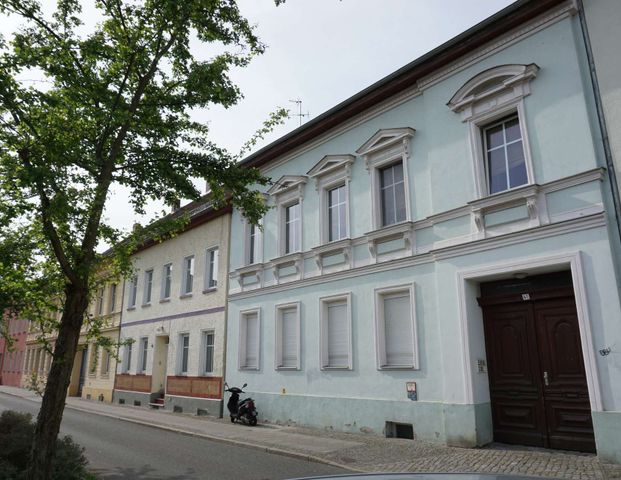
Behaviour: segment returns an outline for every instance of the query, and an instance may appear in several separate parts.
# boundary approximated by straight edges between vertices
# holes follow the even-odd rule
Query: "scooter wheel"
[[[252,417],[249,422],[250,425],[252,426],[256,426],[257,424],[257,419],[256,417]]]
[[[230,418],[231,422],[231,423],[235,423],[235,418],[231,416]]]

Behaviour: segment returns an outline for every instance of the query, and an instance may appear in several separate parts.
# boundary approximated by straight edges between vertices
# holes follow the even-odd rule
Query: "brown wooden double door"
[[[499,442],[571,450],[594,452],[595,446],[590,406],[575,303],[572,291],[568,290],[566,295],[557,296],[539,295],[539,299],[530,295],[509,298],[487,301],[479,299],[483,309],[493,425],[494,440]]]

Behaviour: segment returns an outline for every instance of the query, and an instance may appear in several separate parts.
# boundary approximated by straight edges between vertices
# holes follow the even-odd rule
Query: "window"
[[[140,356],[139,373],[143,373],[146,371],[147,367],[148,344],[148,337],[142,337],[140,340]]]
[[[239,355],[238,361],[239,369],[248,369],[259,370],[260,352],[260,313],[258,309],[249,311],[241,312],[240,318],[239,345],[238,349]]]
[[[520,186],[528,183],[527,173],[519,121],[518,116],[513,116],[492,124],[484,129],[484,147],[486,155],[486,167],[489,193],[492,194]]]
[[[189,352],[189,342],[190,338],[189,333],[185,333],[180,335],[179,346],[180,351],[179,356],[179,374],[187,374],[188,370]]]
[[[300,327],[299,304],[293,304],[281,305],[276,307],[276,350],[275,367],[278,369],[299,369],[300,365]]]
[[[410,195],[408,177],[408,166],[410,159],[410,146],[415,130],[406,126],[405,128],[381,129],[362,145],[357,151],[364,159],[371,178],[372,216],[372,224],[373,230],[378,230],[391,225],[411,220],[410,203]]]
[[[137,293],[138,277],[139,276],[135,275],[130,279],[129,286],[129,293],[128,308],[132,308],[135,307],[136,303]]]
[[[101,371],[101,375],[104,376],[109,374],[110,364],[110,353],[107,348],[102,348],[102,354]]]
[[[128,373],[130,371],[131,367],[132,348],[133,342],[130,338],[128,343],[126,344],[125,349],[124,361],[123,370],[124,373]]]
[[[250,265],[259,262],[259,251],[260,229],[258,225],[246,223],[246,264]]]
[[[194,255],[183,258],[183,269],[182,286],[181,295],[187,295],[191,293],[193,289],[194,269]]]
[[[380,182],[380,194],[381,210],[382,226],[387,226],[406,220],[405,188],[403,170],[403,163],[400,161],[390,166],[381,168],[379,172]]]
[[[145,271],[143,302],[144,305],[147,305],[151,303],[152,292],[153,276],[153,269]]]
[[[278,210],[278,231],[277,248],[279,257],[294,253],[300,252],[302,248],[302,204],[304,191],[307,180],[307,176],[294,176],[284,175],[268,190],[268,194],[273,197]]]
[[[530,81],[535,78],[539,69],[535,64],[526,65],[510,64],[487,69],[473,77],[458,90],[448,103],[449,108],[456,113],[460,113],[462,122],[466,122],[469,128],[469,137],[475,173],[476,192],[478,198],[508,190],[523,185],[535,183],[526,126],[524,98],[530,94]]]
[[[351,334],[351,294],[333,296],[320,299],[321,325],[321,368],[326,369],[352,369]]]
[[[331,189],[326,192],[328,197],[328,241],[334,241],[348,237],[347,206],[347,188],[345,184]]]
[[[219,256],[219,251],[217,247],[207,250],[206,260],[207,266],[206,270],[205,287],[207,289],[213,289],[217,287],[217,283],[219,264],[218,266]]]
[[[215,336],[214,332],[208,331],[203,333],[203,353],[204,357],[203,362],[204,367],[203,370],[204,374],[207,375],[212,374],[214,370],[214,342]]]
[[[414,291],[414,285],[375,290],[376,317],[377,360],[379,369],[394,368],[418,368],[418,359],[415,324]]]
[[[104,294],[104,289],[103,287],[98,290],[97,301],[97,315],[100,315],[99,316],[103,315]]]
[[[109,313],[113,313],[115,311],[116,307],[117,284],[115,283],[110,285],[110,296]]]
[[[96,372],[97,366],[98,348],[96,344],[90,344],[89,347],[89,374],[93,376]]]
[[[288,206],[284,208],[285,214],[285,254],[296,252],[301,250],[301,227],[300,206],[299,202]]]
[[[161,300],[165,300],[170,298],[171,294],[172,278],[172,271],[173,265],[169,263],[169,264],[164,265],[163,270],[162,281],[161,296]]]

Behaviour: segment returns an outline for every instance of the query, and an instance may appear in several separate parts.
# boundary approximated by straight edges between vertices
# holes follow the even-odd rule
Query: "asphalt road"
[[[66,408],[61,427],[61,434],[71,435],[77,443],[85,447],[91,470],[103,479],[161,479],[178,480],[193,479],[236,480],[283,479],[319,475],[332,475],[348,473],[342,469],[303,460],[262,452],[256,449],[244,448],[149,427]],[[31,401],[0,393],[0,411],[8,409],[31,413],[35,418],[40,404]]]

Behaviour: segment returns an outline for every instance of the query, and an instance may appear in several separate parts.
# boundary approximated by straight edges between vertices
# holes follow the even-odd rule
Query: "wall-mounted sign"
[[[416,382],[406,382],[406,389],[408,398],[413,401],[417,401],[417,391]]]
[[[524,293],[526,294],[522,294],[522,297],[523,301],[527,301],[530,300],[530,294],[528,293]]]

